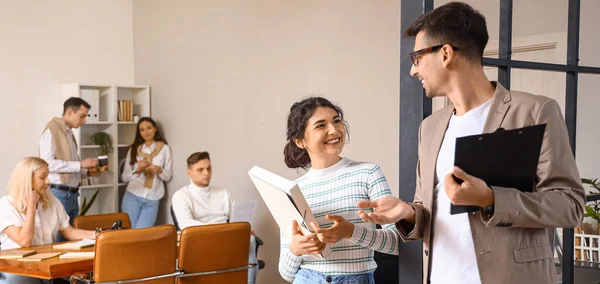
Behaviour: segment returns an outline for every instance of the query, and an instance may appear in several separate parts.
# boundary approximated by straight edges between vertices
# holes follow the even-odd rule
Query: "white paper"
[[[253,200],[244,202],[238,202],[234,201],[232,207],[232,211],[231,215],[230,222],[249,222],[252,226],[252,220],[256,208],[257,202],[254,198]]]

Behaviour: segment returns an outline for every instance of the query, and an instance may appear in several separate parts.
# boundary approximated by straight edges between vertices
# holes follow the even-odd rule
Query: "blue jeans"
[[[72,227],[74,220],[79,214],[79,210],[80,210],[78,201],[79,193],[74,193],[54,188],[51,187],[52,194],[60,201],[69,217],[69,222]],[[59,232],[56,241],[59,242],[66,241]]]
[[[344,275],[328,276],[322,273],[315,271],[307,269],[300,268],[295,277],[294,284],[324,284],[328,283],[339,284],[374,284],[374,278],[373,273],[355,274]]]
[[[154,226],[157,218],[159,204],[159,200],[152,200],[144,198],[139,197],[127,191],[123,197],[122,206],[122,211],[128,214],[130,218],[132,228],[145,228]]]
[[[255,267],[248,269],[248,284],[255,284],[256,282],[256,278],[258,271],[258,266],[256,251],[257,243],[254,235],[250,235],[250,243],[249,256],[249,260],[248,258],[249,263],[255,263],[257,264]]]

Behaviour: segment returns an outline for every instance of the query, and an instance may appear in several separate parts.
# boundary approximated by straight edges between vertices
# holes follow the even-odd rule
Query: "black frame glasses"
[[[423,54],[434,51],[440,49],[447,44],[440,44],[442,45],[438,45],[425,48],[415,51],[411,52],[410,55],[411,60],[414,66],[418,66],[419,60],[417,56],[417,55],[422,54]],[[456,51],[460,49],[456,47],[451,45],[452,49]]]

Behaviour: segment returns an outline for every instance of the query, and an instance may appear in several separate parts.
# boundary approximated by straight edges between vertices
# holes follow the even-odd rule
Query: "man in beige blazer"
[[[364,221],[382,224],[395,223],[404,241],[423,239],[423,253],[424,283],[558,283],[549,236],[554,227],[576,227],[583,219],[584,192],[569,144],[565,123],[557,102],[549,98],[516,91],[509,91],[496,82],[489,82],[483,71],[482,59],[488,36],[484,17],[467,4],[451,2],[423,15],[405,31],[405,36],[415,37],[414,51],[411,55],[412,62],[411,75],[420,79],[428,97],[447,96],[452,104],[426,118],[420,125],[415,199],[411,204],[392,197],[358,203],[358,208],[373,208],[373,212],[359,212]],[[453,166],[455,141],[457,137],[493,132],[498,128],[514,129],[538,124],[546,124],[537,172],[537,183],[533,192],[525,193],[512,188],[490,187],[484,181]],[[472,213],[449,215],[449,204],[478,206],[482,210]],[[453,175],[465,181],[459,184],[453,179]]]

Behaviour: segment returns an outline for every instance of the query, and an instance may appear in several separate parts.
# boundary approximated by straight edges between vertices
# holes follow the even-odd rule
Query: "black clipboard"
[[[461,137],[456,140],[454,165],[462,169],[467,173],[483,180],[490,186],[497,186],[514,188],[524,192],[529,192],[533,191],[537,182],[537,168],[546,124],[541,124],[510,130],[498,129],[492,133]],[[474,206],[459,206],[451,205],[450,214],[480,211],[480,207]],[[460,184],[462,181],[455,177]]]

